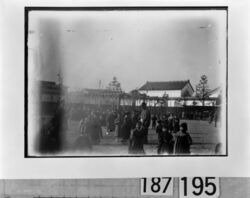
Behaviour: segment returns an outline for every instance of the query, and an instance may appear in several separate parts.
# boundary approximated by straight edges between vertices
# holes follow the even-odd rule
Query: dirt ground
[[[68,121],[68,130],[65,132],[63,140],[64,144],[64,150],[61,155],[86,156],[128,156],[128,145],[121,144],[121,142],[115,138],[113,132],[107,135],[105,127],[102,128],[103,132],[103,138],[99,145],[94,145],[91,152],[82,150],[73,150],[74,144],[76,140],[79,136],[78,127],[78,122],[72,121]],[[215,147],[220,141],[219,139],[220,133],[226,133],[221,130],[220,126],[215,127],[213,123],[209,125],[208,121],[186,120],[181,120],[181,122],[187,122],[188,126],[188,131],[192,137],[193,143],[191,147],[191,155],[213,155],[215,152]],[[148,138],[150,144],[144,145],[144,149],[147,155],[157,155],[157,135],[154,130],[150,129]]]

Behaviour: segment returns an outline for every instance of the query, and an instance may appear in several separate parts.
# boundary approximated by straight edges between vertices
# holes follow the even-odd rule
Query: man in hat
[[[149,109],[148,109],[146,104],[144,101],[141,106],[142,109],[141,114],[141,119],[142,125],[144,132],[145,136],[144,137],[144,143],[147,144],[148,144],[148,129],[150,125],[151,117]]]

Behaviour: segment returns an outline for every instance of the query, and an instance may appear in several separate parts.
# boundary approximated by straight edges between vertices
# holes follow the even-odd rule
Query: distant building
[[[221,87],[218,87],[210,91],[209,96],[210,99],[214,99],[213,105],[219,106],[220,104],[221,106],[222,95],[222,91]]]
[[[60,101],[61,91],[59,85],[54,82],[48,81],[40,81],[40,89],[41,101],[44,102],[49,102],[56,103]]]
[[[222,91],[220,87],[218,87],[214,89],[209,92],[209,98],[218,98],[222,93]]]
[[[189,80],[185,81],[168,81],[150,82],[146,82],[139,90],[140,93],[142,94],[146,94],[147,96],[154,97],[162,97],[166,96],[171,97],[190,97],[193,95],[194,91],[194,90]]]
[[[66,99],[66,103],[76,105],[100,105],[115,106],[119,106],[119,98],[120,92],[104,89],[83,89],[85,90],[70,92],[68,93]]]
[[[64,98],[64,97],[67,92],[67,87],[61,85],[51,81],[39,81],[40,95],[41,112],[43,116],[48,117],[49,117],[53,116],[60,101],[65,99]]]

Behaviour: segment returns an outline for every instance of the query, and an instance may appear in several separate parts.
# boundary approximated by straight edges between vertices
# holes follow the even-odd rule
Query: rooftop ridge
[[[191,86],[190,80],[176,80],[174,81],[147,81],[144,85],[139,88],[139,90],[176,90],[184,88],[185,85],[189,83]]]
[[[186,82],[191,81],[189,79],[187,80],[179,80],[165,81],[146,81],[146,83],[156,83],[169,82]]]

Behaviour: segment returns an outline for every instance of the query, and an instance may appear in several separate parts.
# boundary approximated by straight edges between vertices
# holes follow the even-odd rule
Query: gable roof
[[[209,92],[209,94],[211,94],[216,93],[221,91],[221,89],[222,88],[218,87],[214,89]]]
[[[192,89],[193,89],[191,84],[189,80],[185,80],[187,81],[165,81],[151,82],[153,81],[149,82],[145,82],[147,83],[143,85],[139,90],[179,90],[183,89],[186,85],[187,84],[189,83]]]

